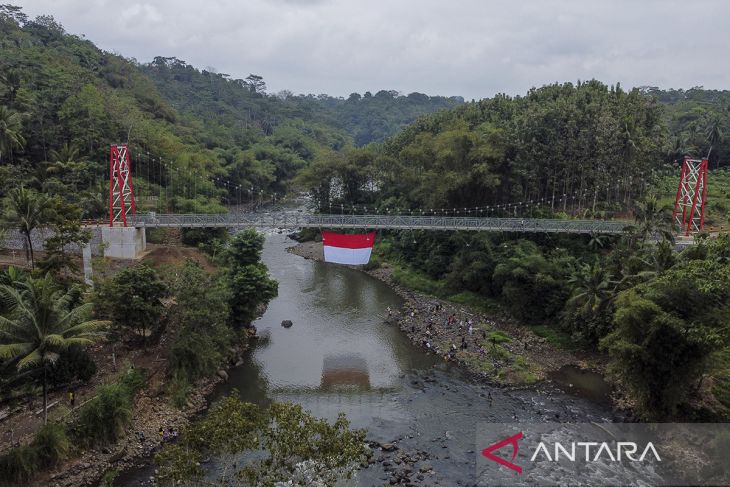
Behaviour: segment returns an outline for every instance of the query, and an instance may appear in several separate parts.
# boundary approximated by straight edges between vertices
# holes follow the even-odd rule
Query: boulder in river
[[[284,320],[281,322],[281,326],[285,328],[290,328],[293,324],[294,323],[290,320]]]
[[[395,450],[398,449],[397,445],[396,445],[393,443],[382,443],[381,446],[381,448],[383,451],[390,452]]]

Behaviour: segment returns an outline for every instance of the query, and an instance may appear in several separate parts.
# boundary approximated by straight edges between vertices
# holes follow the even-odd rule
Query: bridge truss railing
[[[455,230],[478,231],[595,234],[621,234],[629,223],[620,221],[512,218],[425,216],[363,215],[339,215],[282,213],[260,214],[226,213],[228,214],[138,214],[129,220],[130,225],[137,227],[164,227],[195,228],[216,227],[235,228],[239,227],[296,228],[384,229],[431,230]]]

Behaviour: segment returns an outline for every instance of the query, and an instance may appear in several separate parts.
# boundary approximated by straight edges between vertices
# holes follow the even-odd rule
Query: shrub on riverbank
[[[48,423],[39,430],[30,444],[13,448],[0,457],[0,485],[16,485],[26,483],[33,475],[39,471],[56,465],[68,457],[71,446],[66,425],[62,423]]]
[[[225,359],[230,347],[235,344],[235,333],[228,324],[230,312],[228,305],[228,291],[219,276],[210,274],[195,261],[187,260],[183,265],[170,268],[163,274],[171,293],[175,298],[175,304],[169,310],[170,321],[178,329],[168,353],[168,371],[170,378],[167,390],[177,407],[184,405],[192,383],[196,380],[213,374]]]
[[[145,381],[144,374],[137,369],[130,368],[120,376],[118,383],[101,386],[94,398],[79,408],[76,419],[72,426],[72,435],[78,443],[88,447],[92,447],[112,444],[118,440],[131,420],[133,411],[134,396],[144,385]]]
[[[233,471],[223,472],[220,481],[245,480],[248,485],[274,485],[275,481],[284,481],[303,475],[301,464],[308,463],[307,478],[301,478],[295,485],[334,485],[338,478],[348,478],[360,462],[367,460],[367,451],[364,446],[365,430],[350,429],[349,423],[342,413],[334,423],[314,417],[299,405],[288,403],[273,403],[266,409],[231,396],[217,403],[203,419],[193,424],[182,433],[178,442],[164,447],[154,458],[159,470],[157,479],[164,483],[176,484],[197,479],[203,474],[200,464],[203,455],[237,455],[249,451],[265,451],[264,456],[249,462],[241,468],[234,467]]]
[[[239,233],[232,239],[226,254],[228,268],[225,275],[225,279],[229,292],[229,303],[232,323],[237,326],[248,326],[255,319],[257,311],[260,305],[266,303],[278,295],[278,283],[269,276],[267,267],[262,263],[260,258],[265,238],[254,230],[247,230]]]
[[[39,468],[39,464],[37,456],[37,452],[31,445],[13,448],[0,457],[0,485],[7,486],[19,484],[28,480]]]
[[[31,445],[36,450],[36,454],[39,467],[46,468],[57,465],[67,457],[71,448],[71,443],[68,434],[68,430],[66,425],[62,423],[49,423],[38,431]]]
[[[112,341],[119,335],[124,337],[123,333],[132,332],[136,342],[141,342],[145,347],[148,343],[148,338],[164,328],[163,314],[164,308],[161,301],[167,294],[167,289],[156,271],[145,264],[138,264],[118,272],[113,278],[97,283],[94,296],[95,308],[98,314],[114,323]]]

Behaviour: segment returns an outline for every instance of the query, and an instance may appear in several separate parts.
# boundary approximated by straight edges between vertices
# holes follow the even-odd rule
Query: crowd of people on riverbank
[[[162,444],[167,443],[173,443],[177,441],[178,435],[177,429],[170,427],[166,429],[162,426],[159,427],[158,433]],[[136,431],[135,436],[139,442],[139,447],[145,451],[149,451],[152,447],[147,442],[147,438],[144,431]]]
[[[387,310],[390,321],[395,317],[402,330],[407,332],[414,341],[418,343],[430,353],[434,353],[442,357],[447,361],[461,363],[468,354],[476,354],[484,359],[491,358],[495,369],[500,366],[499,362],[495,357],[491,357],[487,350],[488,338],[488,329],[494,328],[495,323],[487,318],[445,308],[443,303],[436,301],[430,303],[426,306],[418,306],[416,302],[407,303],[406,307],[401,311]]]

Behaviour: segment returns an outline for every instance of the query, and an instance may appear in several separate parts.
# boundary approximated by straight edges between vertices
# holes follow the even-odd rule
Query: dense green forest
[[[92,42],[69,34],[48,15],[29,20],[18,7],[4,6],[0,15],[3,48],[0,57],[1,179],[0,194],[11,181],[21,181],[51,195],[63,194],[81,207],[83,217],[103,216],[107,147],[112,142],[130,141],[141,208],[189,211],[219,211],[222,204],[253,198],[253,194],[283,193],[298,173],[303,187],[315,193],[319,209],[376,204],[392,209],[479,208],[520,201],[531,202],[532,210],[587,212],[604,216],[622,212],[653,183],[652,176],[687,153],[710,156],[712,168],[720,166],[728,148],[724,132],[730,121],[730,93],[698,89],[663,91],[652,87],[628,92],[593,81],[535,88],[524,96],[500,96],[465,105],[459,97],[430,97],[416,92],[405,96],[386,90],[341,99],[323,95],[269,94],[260,75],[234,80],[229,75],[196,68],[174,57],[157,57],[148,65],[97,49]],[[377,144],[406,126],[397,136]]]
[[[710,168],[728,167],[727,157],[730,152],[730,139],[724,136],[730,126],[730,90],[707,90],[697,87],[686,90],[664,90],[654,87],[645,87],[640,90],[644,95],[652,97],[665,107],[666,117],[670,138],[666,153],[676,157],[688,152],[696,157],[709,157]]]
[[[644,182],[671,159],[662,155],[666,137],[661,107],[653,100],[635,90],[627,93],[618,87],[608,87],[596,81],[586,83],[554,85],[532,90],[524,97],[497,96],[418,120],[380,146],[362,148],[343,153],[329,153],[301,172],[300,180],[315,196],[320,210],[332,205],[377,205],[395,209],[474,208],[523,201],[541,202],[552,211],[572,209],[619,210],[645,192]]]
[[[174,57],[157,57],[150,63],[140,67],[155,83],[162,96],[181,111],[197,115],[216,127],[216,132],[228,143],[234,142],[244,146],[254,143],[262,134],[271,135],[276,127],[286,121],[295,120],[301,124],[306,123],[305,133],[315,133],[328,127],[340,127],[357,147],[382,141],[422,115],[438,110],[451,108],[463,102],[461,97],[432,97],[419,93],[412,93],[405,96],[394,91],[382,90],[373,95],[369,91],[362,95],[354,92],[346,99],[320,94],[296,95],[286,90],[273,94],[267,94],[265,82],[262,77],[253,74],[244,79],[231,79],[229,75],[198,69]],[[345,141],[332,141],[331,147],[338,149],[344,146]]]

